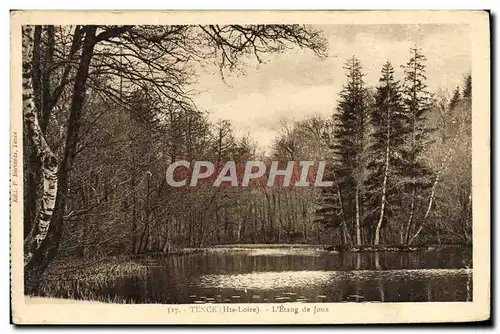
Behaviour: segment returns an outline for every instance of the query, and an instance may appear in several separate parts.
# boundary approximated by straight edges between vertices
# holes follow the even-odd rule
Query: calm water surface
[[[406,252],[355,253],[348,252],[334,253],[309,248],[281,249],[256,249],[218,250],[205,253],[168,257],[164,259],[141,261],[150,267],[147,279],[124,278],[96,293],[105,296],[117,295],[134,303],[187,303],[302,302],[415,302],[438,301],[472,301],[472,253],[470,249],[450,247],[432,251]]]

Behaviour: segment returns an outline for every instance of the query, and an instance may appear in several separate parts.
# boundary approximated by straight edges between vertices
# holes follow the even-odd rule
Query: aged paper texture
[[[171,11],[13,11],[11,17],[11,284],[12,321],[16,324],[309,324],[459,322],[487,320],[490,316],[490,57],[489,13],[481,11]]]

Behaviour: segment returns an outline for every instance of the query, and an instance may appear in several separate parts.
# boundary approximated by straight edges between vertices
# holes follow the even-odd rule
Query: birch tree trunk
[[[404,241],[407,245],[409,242],[409,240],[412,222],[413,220],[415,203],[416,191],[414,183],[413,185],[412,195],[411,199],[410,212],[408,220],[406,226],[404,237]]]
[[[387,184],[389,172],[390,148],[390,127],[391,123],[390,116],[391,111],[389,106],[387,109],[386,140],[386,144],[384,176],[382,188],[381,205],[379,217],[376,228],[375,233],[374,245],[379,245],[380,241],[381,226],[383,222],[385,211],[386,202]],[[386,101],[389,103],[389,96]]]
[[[33,69],[32,64],[34,36],[34,28],[30,26],[23,26],[22,33],[23,64],[22,68],[23,86],[23,111],[24,119],[28,132],[28,137],[31,141],[33,147],[39,164],[43,190],[40,198],[37,198],[39,208],[29,234],[24,243],[24,261],[25,267],[31,260],[35,252],[37,252],[47,235],[54,209],[57,190],[57,175],[58,169],[56,157],[47,143],[38,121],[38,115],[35,104],[34,97],[34,92],[32,80],[32,73]]]
[[[81,56],[75,78],[69,115],[63,159],[59,171],[57,165],[57,161],[40,132],[35,113],[33,113],[34,103],[29,97],[33,95],[32,86],[28,83],[30,70],[29,61],[23,61],[23,85],[26,89],[23,93],[25,120],[35,134],[32,138],[38,148],[43,167],[42,174],[44,178],[43,186],[46,190],[42,198],[42,207],[37,225],[37,232],[32,234],[25,244],[33,248],[25,248],[26,255],[24,268],[25,280],[25,293],[30,294],[35,293],[38,289],[42,274],[57,253],[62,233],[63,219],[66,203],[66,198],[70,176],[75,156],[82,113],[82,109],[86,91],[86,84],[91,60],[93,56],[96,39],[96,26],[86,26]],[[27,49],[23,60],[30,60],[32,49],[30,43],[33,39],[33,29],[26,26],[23,38],[23,49]]]
[[[439,170],[434,181],[432,186],[431,191],[429,198],[427,209],[423,218],[423,222],[422,223],[415,233],[410,239],[408,234],[408,245],[410,245],[418,236],[421,232],[426,222],[432,208],[435,196],[436,188],[438,184],[442,174],[446,166],[452,155],[451,154],[454,147],[455,147],[457,136],[454,140],[454,142],[449,148],[442,162]]]
[[[360,217],[360,210],[359,193],[359,189],[360,188],[356,187],[355,199],[356,221],[356,241],[358,246],[362,244],[361,236]]]
[[[351,236],[348,230],[347,222],[345,218],[344,206],[341,193],[339,184],[335,172],[332,173],[334,180],[334,184],[336,188],[337,192],[337,196],[339,201],[340,210],[340,214],[342,221],[343,241],[344,245],[350,244],[351,242]]]
[[[386,201],[386,195],[387,183],[389,171],[389,157],[390,153],[389,142],[389,127],[387,130],[387,138],[386,153],[385,168],[382,189],[381,206],[380,213],[376,228],[375,234],[374,245],[379,245],[380,241],[380,236],[381,228],[384,217]]]

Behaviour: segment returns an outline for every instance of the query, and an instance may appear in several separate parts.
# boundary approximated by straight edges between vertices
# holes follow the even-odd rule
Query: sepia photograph
[[[489,13],[480,11],[372,12],[73,12],[13,11],[11,15],[11,256],[13,323],[325,323],[450,322],[487,320],[490,315],[490,259],[489,176],[490,68]],[[57,311],[75,307],[75,313],[67,318]]]

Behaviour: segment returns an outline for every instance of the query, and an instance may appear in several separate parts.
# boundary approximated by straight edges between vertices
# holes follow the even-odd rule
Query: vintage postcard
[[[11,15],[11,286],[12,322],[16,324],[311,324],[465,322],[490,319],[490,55],[489,13],[485,11],[123,11],[13,11]]]

